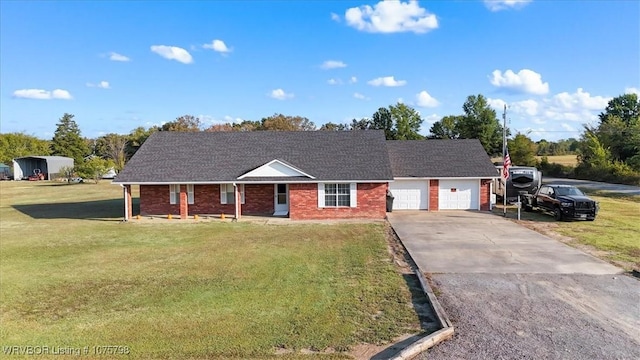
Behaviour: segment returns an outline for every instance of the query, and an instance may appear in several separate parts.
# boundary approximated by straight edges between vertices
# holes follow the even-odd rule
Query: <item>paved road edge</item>
[[[454,336],[455,330],[444,309],[437,299],[422,270],[418,265],[393,227],[391,227],[394,233],[399,240],[413,264],[415,268],[415,272],[425,295],[426,295],[439,323],[442,328],[437,331],[419,339],[406,347],[390,359],[394,360],[406,360],[411,359],[432,347]]]

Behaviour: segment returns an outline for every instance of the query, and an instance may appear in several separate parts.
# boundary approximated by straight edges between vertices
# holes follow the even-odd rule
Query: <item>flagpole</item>
[[[507,107],[505,103],[504,107],[503,116],[503,150],[502,154],[503,158],[503,174],[504,172],[504,167],[506,166],[505,162],[506,150],[507,143],[506,145],[506,109]],[[506,217],[506,213],[507,195],[508,194],[507,189],[507,179],[504,175],[502,180],[504,182],[503,201],[503,216]]]

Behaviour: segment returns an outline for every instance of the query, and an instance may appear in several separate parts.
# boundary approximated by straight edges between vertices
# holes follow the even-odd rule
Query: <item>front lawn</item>
[[[346,357],[345,351],[360,343],[383,344],[402,334],[420,332],[419,320],[412,306],[412,295],[402,275],[398,273],[388,252],[382,225],[366,224],[262,226],[245,223],[189,222],[159,220],[125,223],[119,222],[122,211],[121,188],[107,184],[54,185],[50,183],[2,182],[0,217],[0,346],[40,346],[81,348],[105,345],[120,345],[129,348],[131,358],[263,358],[280,354],[285,357]]]

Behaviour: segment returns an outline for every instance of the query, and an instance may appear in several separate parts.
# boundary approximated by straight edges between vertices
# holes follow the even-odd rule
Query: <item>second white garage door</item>
[[[393,209],[396,210],[413,210],[428,209],[428,181],[426,180],[419,181],[413,180],[397,180],[390,183],[390,190],[394,196]]]
[[[475,210],[479,209],[479,180],[439,180],[439,210]]]

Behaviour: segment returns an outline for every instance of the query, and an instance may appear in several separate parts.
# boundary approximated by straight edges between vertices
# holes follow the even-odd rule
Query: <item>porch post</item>
[[[188,202],[187,185],[180,185],[180,215],[180,219],[187,219],[188,215]]]
[[[235,218],[236,220],[240,218],[241,216],[241,198],[240,193],[238,190],[238,186],[235,182],[233,185],[234,187],[235,207]]]
[[[125,185],[121,187],[123,187],[124,207],[124,221],[128,221],[130,218],[130,191],[130,187],[129,185]]]
[[[127,221],[128,220],[132,218],[132,198],[131,185],[125,185],[125,201],[126,213],[125,217]]]

